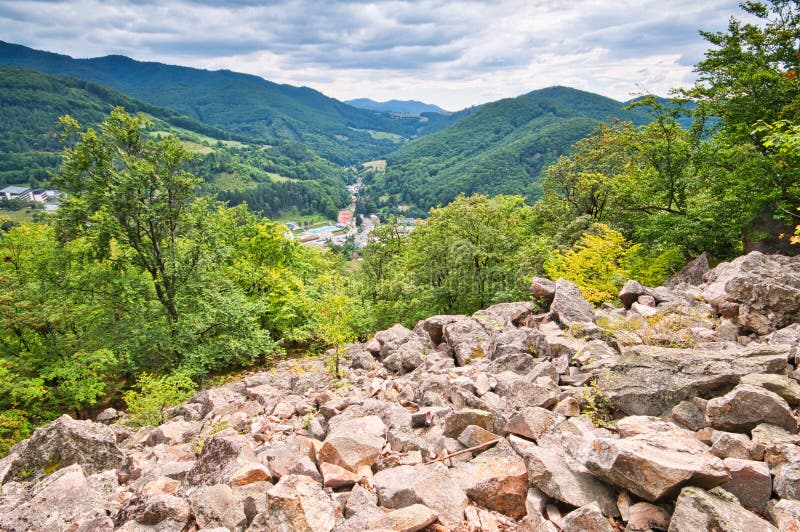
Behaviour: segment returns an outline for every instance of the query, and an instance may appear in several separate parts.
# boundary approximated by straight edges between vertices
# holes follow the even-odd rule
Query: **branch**
[[[429,465],[439,461],[442,461],[458,455],[477,450],[480,450],[495,444],[501,440],[502,438],[499,437],[495,439],[476,446],[460,450],[450,454],[447,453],[445,449],[445,455],[425,463],[424,465]]]

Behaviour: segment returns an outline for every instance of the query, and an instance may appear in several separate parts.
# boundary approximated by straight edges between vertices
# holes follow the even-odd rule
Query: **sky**
[[[402,1],[212,0],[0,0],[0,40],[77,57],[95,57],[117,53],[137,59],[209,69],[226,69],[258,75],[274,82],[308,86],[341,100],[365,97],[377,100],[416,99],[454,110],[555,85],[564,85],[624,100],[645,92],[666,95],[671,88],[691,85],[694,79],[693,67],[708,47],[697,30],[723,31],[731,14],[739,17],[738,0],[500,0],[489,1],[441,0]]]

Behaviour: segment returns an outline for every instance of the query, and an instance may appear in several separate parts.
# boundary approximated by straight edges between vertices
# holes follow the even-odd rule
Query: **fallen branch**
[[[476,446],[460,450],[455,452],[449,455],[446,450],[444,455],[440,457],[425,463],[424,465],[428,465],[436,462],[443,461],[455,456],[469,452],[480,450],[495,444],[503,438],[498,437],[498,438],[483,443]]]

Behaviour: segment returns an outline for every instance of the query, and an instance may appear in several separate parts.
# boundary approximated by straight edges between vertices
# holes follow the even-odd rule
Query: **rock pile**
[[[701,531],[800,530],[800,440],[796,410],[800,402],[797,365],[800,325],[800,260],[753,253],[708,271],[705,258],[659,289],[628,282],[619,297],[624,307],[593,310],[569,281],[534,279],[531,292],[537,301],[496,305],[469,316],[433,316],[410,330],[398,324],[377,334],[367,343],[350,346],[346,380],[332,381],[322,360],[290,360],[238,382],[200,392],[190,402],[172,409],[166,423],[132,432],[106,411],[101,422],[77,421],[65,416],[35,432],[0,461],[0,530],[145,531],[202,530],[265,531],[460,530],[601,531],[638,530]]]

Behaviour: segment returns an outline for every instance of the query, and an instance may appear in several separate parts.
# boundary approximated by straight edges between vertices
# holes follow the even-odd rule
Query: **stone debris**
[[[10,450],[0,461],[0,530],[145,531],[199,530],[272,531],[493,531],[800,530],[800,442],[796,409],[800,404],[800,261],[755,252],[710,270],[703,255],[661,287],[650,288],[630,279],[619,292],[620,306],[593,309],[572,282],[535,278],[530,286],[534,302],[500,303],[471,315],[433,315],[410,329],[397,324],[364,343],[346,346],[344,387],[335,386],[323,359],[293,359],[220,387],[203,390],[185,404],[168,409],[164,424],[135,431],[125,425],[127,414],[108,408],[91,421],[62,416]]]

